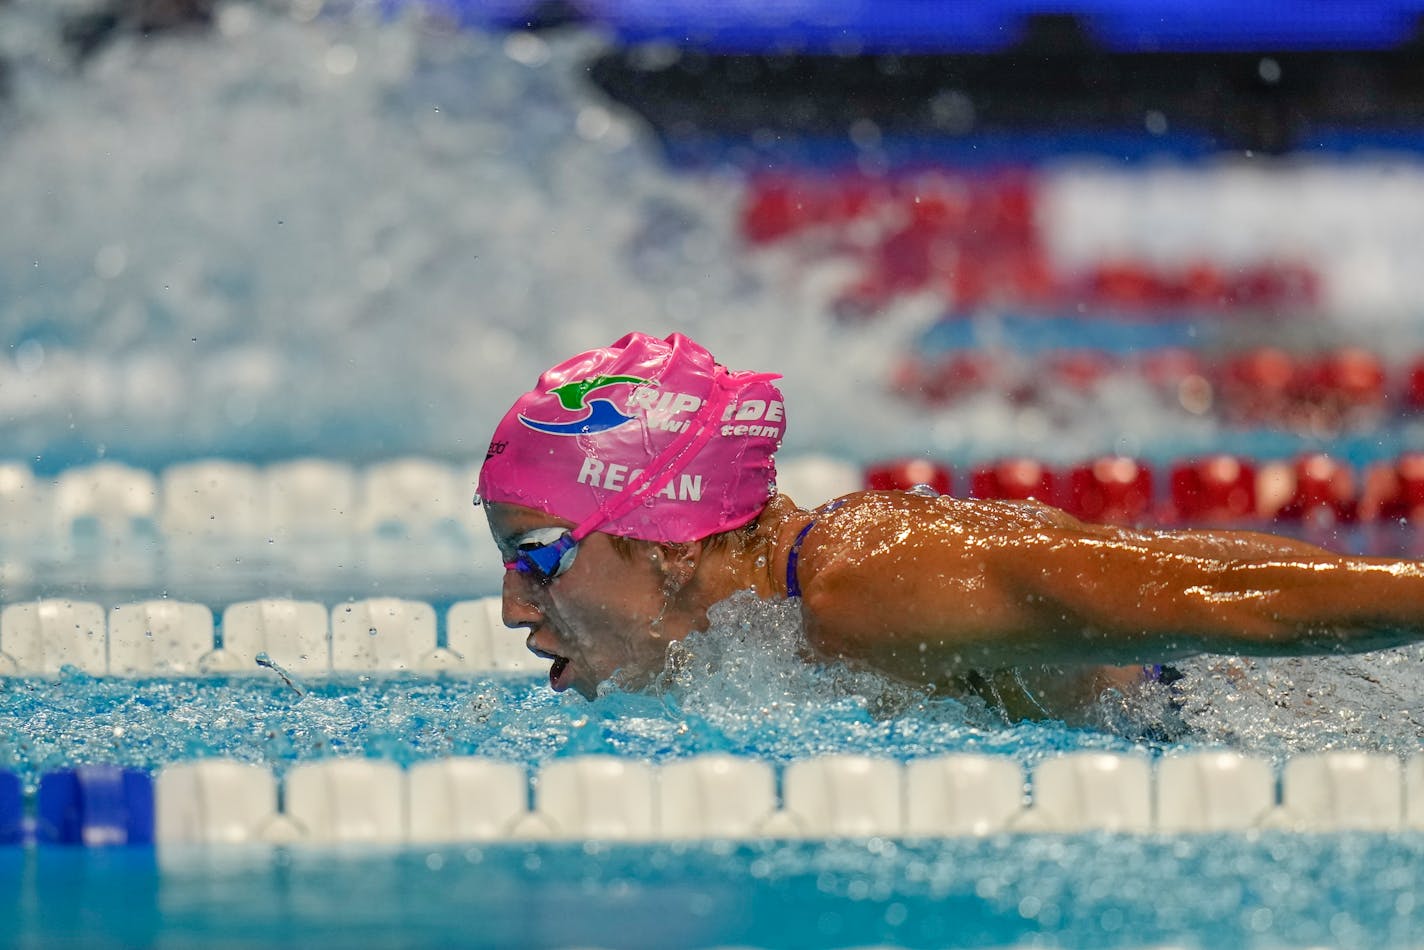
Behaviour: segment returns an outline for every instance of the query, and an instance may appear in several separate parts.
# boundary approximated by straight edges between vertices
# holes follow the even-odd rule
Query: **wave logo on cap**
[[[622,412],[607,398],[588,399],[589,394],[606,387],[621,384],[650,385],[650,380],[630,375],[600,375],[568,382],[547,391],[558,398],[562,408],[571,411],[587,410],[587,415],[581,419],[568,422],[547,422],[530,418],[520,413],[518,420],[528,428],[551,435],[576,436],[604,432],[633,421],[635,417]]]

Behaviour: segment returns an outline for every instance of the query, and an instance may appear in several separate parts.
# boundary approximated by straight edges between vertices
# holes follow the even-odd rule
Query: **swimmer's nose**
[[[534,627],[544,616],[524,591],[527,587],[522,578],[517,572],[510,571],[505,573],[502,588],[502,621],[508,628]]]

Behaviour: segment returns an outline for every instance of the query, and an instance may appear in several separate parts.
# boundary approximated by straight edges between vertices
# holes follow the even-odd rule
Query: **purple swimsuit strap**
[[[798,598],[802,593],[797,574],[797,569],[800,548],[805,538],[817,522],[814,518],[801,529],[793,543],[787,559],[786,586],[786,597],[791,598]],[[844,503],[844,499],[838,499],[817,510],[827,513],[838,508]]]

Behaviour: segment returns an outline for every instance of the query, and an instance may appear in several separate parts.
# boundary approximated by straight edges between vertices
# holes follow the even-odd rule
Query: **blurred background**
[[[1134,524],[1267,526],[1354,551],[1419,554],[1413,518],[1424,492],[1424,274],[1417,252],[1424,234],[1424,2],[1021,0],[722,0],[428,1],[0,0],[0,445],[0,600],[75,594],[96,600],[162,593],[219,604],[248,596],[464,596],[494,592],[499,572],[471,499],[474,473],[496,419],[548,364],[633,330],[691,333],[732,367],[782,372],[790,416],[781,485],[805,505],[854,488],[927,482],[962,495],[1044,498],[1087,517]]]

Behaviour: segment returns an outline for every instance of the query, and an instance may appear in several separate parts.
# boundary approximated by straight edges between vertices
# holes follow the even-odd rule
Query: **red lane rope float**
[[[1263,461],[1226,454],[1188,457],[1157,466],[1140,459],[1108,455],[1061,467],[1031,458],[1007,458],[969,468],[960,487],[949,464],[931,459],[894,459],[871,464],[864,469],[864,487],[877,490],[908,489],[925,483],[944,495],[962,488],[969,497],[996,500],[1035,500],[1059,507],[1085,520],[1128,525],[1175,527],[1224,526],[1338,527],[1356,525],[1424,525],[1424,452],[1415,452],[1359,469],[1325,453],[1306,453],[1291,459]]]

